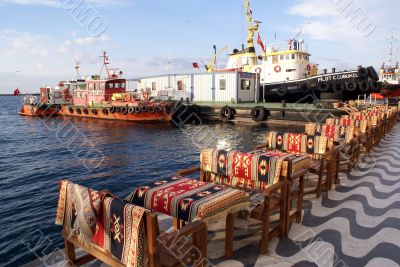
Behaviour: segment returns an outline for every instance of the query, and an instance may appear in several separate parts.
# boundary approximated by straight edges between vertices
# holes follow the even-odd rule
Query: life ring
[[[255,73],[260,74],[262,73],[262,69],[259,67],[255,69]]]
[[[226,122],[233,119],[234,117],[234,110],[228,106],[225,106],[221,109],[220,114],[220,119],[225,122]]]
[[[103,107],[102,112],[104,115],[108,115],[108,109],[106,108],[104,108]]]
[[[266,111],[265,111],[264,107],[260,106],[259,106],[252,108],[252,109],[250,113],[253,121],[257,122],[261,122],[265,120],[266,115]]]
[[[135,112],[134,106],[133,108],[132,106],[128,108],[128,113],[130,114],[134,114]]]
[[[68,107],[68,109],[69,113],[73,114],[74,111],[72,107]]]
[[[127,115],[128,113],[128,108],[127,107],[123,107],[121,108],[121,112],[123,115]]]
[[[306,67],[308,72],[311,72],[312,69],[310,64],[308,64],[307,67]]]
[[[134,109],[134,113],[137,114],[141,113],[141,108],[138,106],[137,105]]]
[[[281,66],[278,65],[274,67],[274,71],[277,73],[281,72],[282,69]]]
[[[132,95],[128,93],[126,93],[124,97],[124,98],[126,102],[130,102],[132,98]]]
[[[93,109],[91,110],[92,114],[97,115],[98,113],[97,109]]]
[[[81,114],[82,112],[80,108],[76,108],[76,112],[77,114]]]
[[[149,106],[148,109],[149,114],[150,113],[154,113],[155,112],[155,108],[153,106]]]
[[[86,108],[84,108],[83,111],[84,114],[88,115],[89,113],[88,109]]]
[[[113,114],[116,112],[116,108],[117,107],[113,106],[111,107],[110,108],[110,113]]]

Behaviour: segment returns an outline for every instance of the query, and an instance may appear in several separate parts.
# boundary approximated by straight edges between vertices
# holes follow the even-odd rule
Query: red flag
[[[261,48],[264,53],[266,52],[266,50],[261,38],[260,34],[258,32],[258,38],[257,42]]]
[[[194,68],[198,68],[199,70],[199,66],[197,62],[194,62],[193,65]]]

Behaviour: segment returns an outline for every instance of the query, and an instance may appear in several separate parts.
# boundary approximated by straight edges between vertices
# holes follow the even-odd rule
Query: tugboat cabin
[[[126,79],[119,79],[101,80],[94,76],[92,80],[87,80],[84,87],[79,87],[75,90],[73,100],[74,105],[81,106],[91,106],[100,105],[103,103],[111,101],[113,94],[126,92]]]
[[[267,48],[265,54],[259,58],[263,61],[262,65],[261,84],[268,83],[290,81],[307,78],[318,75],[318,65],[310,63],[310,55],[308,52],[303,40],[297,41],[298,40],[293,40],[288,43],[273,45]]]

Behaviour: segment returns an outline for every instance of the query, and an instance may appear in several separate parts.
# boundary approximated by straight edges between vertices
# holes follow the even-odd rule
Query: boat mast
[[[258,21],[254,21],[252,15],[252,11],[249,0],[245,0],[246,14],[248,25],[248,38],[247,40],[248,48],[254,48],[254,35],[257,30],[258,32],[260,22]]]
[[[100,71],[99,78],[101,77],[101,72],[102,74],[103,69],[105,69],[107,74],[107,78],[110,78],[110,74],[108,69],[109,61],[108,56],[106,51],[104,51],[102,56],[99,56],[103,58],[103,63],[102,67]]]
[[[389,50],[389,55],[388,62],[389,67],[392,67],[393,61],[393,45],[395,40],[396,40],[393,34],[392,34],[389,39],[390,43]]]

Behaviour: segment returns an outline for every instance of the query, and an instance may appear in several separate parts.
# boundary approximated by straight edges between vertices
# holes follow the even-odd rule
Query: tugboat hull
[[[167,113],[163,111],[146,112],[134,113],[133,114],[129,113],[125,114],[120,111],[112,113],[109,108],[87,108],[73,107],[63,106],[60,111],[60,115],[71,117],[87,118],[94,119],[117,120],[129,121],[142,122],[167,122],[171,121],[171,117]]]

